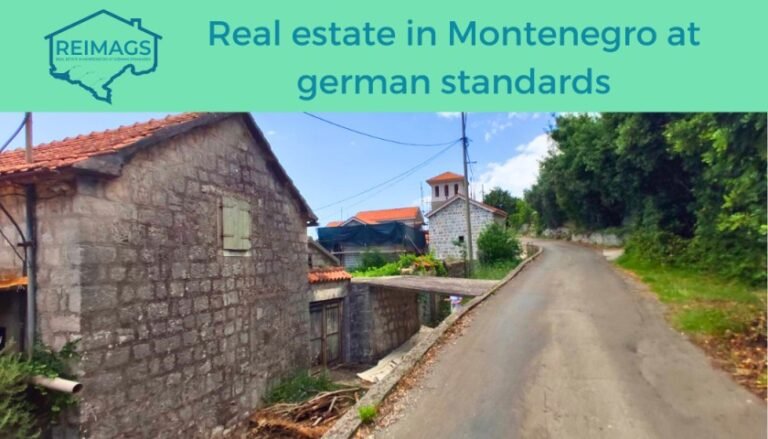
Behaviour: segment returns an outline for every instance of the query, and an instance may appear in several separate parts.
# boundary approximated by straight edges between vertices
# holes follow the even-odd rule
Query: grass
[[[637,274],[658,296],[660,300],[668,305],[671,323],[679,330],[689,334],[717,337],[721,337],[730,332],[739,332],[745,330],[765,309],[766,291],[756,289],[745,283],[731,280],[725,280],[716,276],[685,268],[663,266],[626,255],[617,260],[618,265]]]
[[[372,423],[377,415],[377,408],[372,405],[367,405],[359,408],[358,411],[358,415],[362,423],[367,424]]]
[[[314,376],[310,375],[307,371],[301,371],[291,376],[282,380],[270,390],[264,400],[267,404],[286,403],[295,403],[302,402],[321,392],[336,390],[342,387],[333,382],[325,373]]]
[[[505,261],[492,264],[486,264],[478,263],[473,268],[471,278],[475,279],[496,280],[501,280],[512,270],[519,264],[519,261]]]

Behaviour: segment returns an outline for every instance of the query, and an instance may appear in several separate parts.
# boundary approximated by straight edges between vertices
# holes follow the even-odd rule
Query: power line
[[[25,114],[16,130],[12,133],[12,134],[0,148],[0,153],[4,151],[16,137],[20,132],[22,128],[26,125],[27,121],[27,115]]]
[[[381,188],[385,189],[390,186],[397,183],[412,174],[452,148],[462,140],[458,139],[453,142],[445,148],[441,150],[437,153],[431,156],[424,161],[409,169],[387,180],[355,194],[334,202],[325,205],[315,209],[316,212],[345,202],[359,197]],[[372,197],[368,197],[358,201],[351,205],[346,206],[351,207],[356,205],[371,198]],[[380,191],[373,194],[373,197],[382,191]]]
[[[461,139],[455,139],[448,142],[434,143],[424,143],[408,142],[392,139],[382,137],[355,129],[324,118],[309,112],[304,112],[304,114],[308,116],[333,126],[364,136],[378,140],[390,143],[406,146],[429,147],[437,147],[441,146],[452,145]]]

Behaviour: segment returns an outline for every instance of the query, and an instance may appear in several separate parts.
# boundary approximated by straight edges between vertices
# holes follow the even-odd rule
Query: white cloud
[[[456,119],[460,117],[461,116],[461,112],[437,112],[437,115],[442,118],[449,119]]]
[[[484,133],[484,139],[487,143],[494,137],[514,125],[516,121],[535,120],[545,115],[547,113],[526,113],[510,112],[506,114],[506,118],[499,119],[499,118],[490,121],[490,125]]]
[[[547,134],[541,134],[526,144],[519,145],[516,149],[516,154],[502,163],[489,163],[486,169],[476,180],[474,184],[477,191],[482,186],[486,193],[497,186],[507,190],[514,196],[522,196],[524,190],[530,187],[537,179],[539,168],[539,163],[547,154],[549,150],[554,144]]]

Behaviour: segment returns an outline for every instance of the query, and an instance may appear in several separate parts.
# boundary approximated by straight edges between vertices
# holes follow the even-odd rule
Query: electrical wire
[[[378,140],[399,145],[407,146],[428,147],[437,147],[441,146],[452,145],[460,139],[455,139],[447,142],[435,143],[424,143],[408,142],[392,139],[382,137],[355,129],[324,118],[309,112],[304,112],[304,114],[308,116],[333,126],[364,136]]]
[[[16,137],[20,132],[22,128],[26,125],[27,121],[27,116],[25,113],[25,115],[17,128],[7,140],[3,144],[1,148],[0,146],[0,153],[4,151]]]
[[[437,153],[431,156],[424,161],[409,169],[387,180],[355,194],[325,205],[312,210],[319,211],[349,201],[381,188],[381,191],[376,192],[370,197],[358,201],[353,204],[345,207],[351,207],[368,200],[390,186],[395,184],[414,173],[449,150],[461,141],[459,138]]]

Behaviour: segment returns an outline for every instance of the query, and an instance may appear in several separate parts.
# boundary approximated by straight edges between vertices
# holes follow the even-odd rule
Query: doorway
[[[317,302],[310,304],[310,346],[312,366],[316,366],[321,365],[327,367],[341,362],[342,342],[341,338],[342,318],[342,300],[332,300],[330,301]]]

